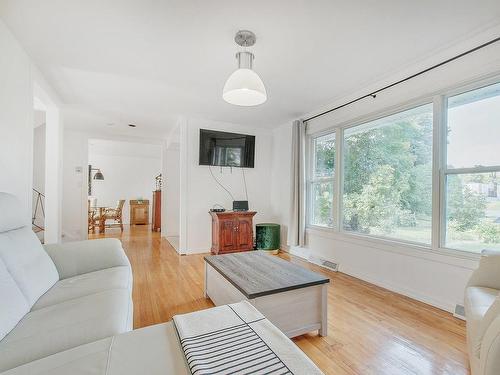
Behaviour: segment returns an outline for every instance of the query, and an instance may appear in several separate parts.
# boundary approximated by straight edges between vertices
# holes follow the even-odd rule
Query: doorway
[[[46,138],[46,108],[40,100],[34,97],[34,115],[33,138],[33,165],[32,188],[32,228],[42,243],[44,242],[45,228],[45,187],[46,165],[45,160]]]
[[[61,219],[62,193],[62,125],[58,103],[36,81],[33,85],[33,137],[32,192],[33,196],[32,211],[32,226],[42,242],[47,244],[60,242],[62,237],[62,223]]]
[[[120,236],[125,231],[129,237],[145,231],[160,230],[161,204],[161,170],[162,166],[161,151],[161,146],[157,144],[101,139],[88,139],[88,168],[87,172],[88,186],[88,232],[89,238],[108,236]]]

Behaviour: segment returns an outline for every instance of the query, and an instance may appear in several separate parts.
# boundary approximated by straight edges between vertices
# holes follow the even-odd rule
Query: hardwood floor
[[[320,337],[313,333],[295,338],[295,342],[326,374],[345,375],[359,374],[366,375],[417,374],[464,375],[469,373],[465,341],[465,323],[448,313],[341,273],[334,273],[285,254],[280,254],[285,258],[328,276],[331,280],[328,296],[328,337]],[[159,233],[152,233],[147,226],[134,226],[121,233],[119,229],[109,229],[105,235],[95,234],[89,238],[112,237],[120,238],[132,264],[134,279],[133,299],[134,303],[134,327],[138,328],[167,321],[176,314],[213,307],[211,301],[203,296],[204,271],[202,255],[179,256],[165,239],[161,239]]]

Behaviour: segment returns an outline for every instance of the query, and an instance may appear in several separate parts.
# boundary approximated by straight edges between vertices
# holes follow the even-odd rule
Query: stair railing
[[[44,194],[33,188],[33,192],[35,196],[35,201],[32,218],[32,222],[33,230],[37,233],[43,231],[44,231],[44,224],[40,225],[36,223],[38,211],[39,209],[41,210],[42,218],[43,219],[45,218],[44,203],[43,203],[45,196]]]

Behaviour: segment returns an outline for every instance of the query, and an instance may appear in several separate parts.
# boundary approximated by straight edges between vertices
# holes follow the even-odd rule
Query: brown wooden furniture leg
[[[105,208],[103,207],[100,208],[99,225],[99,232],[101,233],[105,233],[105,223],[106,219],[105,214]]]

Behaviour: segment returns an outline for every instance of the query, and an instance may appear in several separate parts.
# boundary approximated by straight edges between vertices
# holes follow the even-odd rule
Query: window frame
[[[459,168],[449,168],[447,162],[448,140],[448,100],[452,97],[476,90],[492,85],[500,83],[500,77],[497,76],[489,79],[481,80],[451,91],[441,96],[442,102],[440,107],[441,115],[441,139],[440,137],[441,153],[439,175],[440,202],[439,215],[439,228],[438,249],[450,252],[457,252],[469,254],[476,254],[480,257],[480,253],[477,253],[465,250],[446,247],[447,227],[447,177],[450,175],[474,174],[496,172],[500,172],[500,165],[492,166],[482,166]]]
[[[345,144],[344,131],[351,128],[364,125],[371,122],[379,120],[425,105],[431,105],[433,112],[433,126],[432,165],[431,167],[434,171],[434,154],[435,150],[434,139],[435,126],[434,117],[434,103],[433,98],[426,97],[416,101],[411,101],[387,111],[375,116],[360,120],[353,124],[342,128],[342,157],[344,152]],[[343,210],[341,209],[339,220],[340,224],[337,232],[350,236],[356,236],[364,238],[370,238],[387,242],[405,244],[425,248],[429,248],[432,244],[433,218],[431,214],[431,239],[429,244],[420,242],[401,239],[379,235],[367,234],[345,230],[343,224]],[[343,201],[344,171],[344,166],[342,161],[340,188],[342,190],[342,194],[338,196],[339,206],[342,206]],[[433,190],[431,199],[432,203],[432,213],[434,213],[434,188]]]
[[[329,129],[324,131],[318,132],[313,135],[308,135],[306,142],[306,153],[307,157],[306,166],[306,197],[307,195],[306,203],[306,228],[310,227],[319,229],[330,230],[336,228],[338,221],[335,215],[336,209],[335,202],[336,190],[337,168],[337,159],[338,137],[336,129]],[[333,190],[332,215],[333,226],[324,226],[313,223],[313,215],[314,209],[313,204],[314,184],[323,182],[331,182]],[[335,155],[333,176],[329,177],[322,177],[318,178],[314,176],[316,158],[315,157],[315,149],[314,144],[317,139],[329,135],[334,135]]]
[[[318,230],[346,240],[353,239],[360,239],[372,242],[379,245],[391,247],[399,245],[429,253],[441,254],[464,259],[478,260],[480,254],[464,250],[450,248],[446,247],[446,177],[445,173],[449,173],[446,163],[447,153],[447,102],[450,97],[500,82],[500,73],[488,77],[472,80],[467,83],[456,85],[392,106],[327,127],[317,132],[306,134],[306,230]],[[433,116],[432,163],[432,196],[431,239],[430,244],[415,242],[389,237],[370,235],[348,231],[343,228],[343,212],[342,207],[344,170],[343,172],[344,130],[381,119],[426,104],[432,104]],[[335,159],[333,209],[333,227],[318,226],[311,223],[311,181],[313,144],[311,140],[330,133],[335,133]],[[483,168],[485,172],[495,171],[500,172],[500,166],[472,168],[476,170]]]

